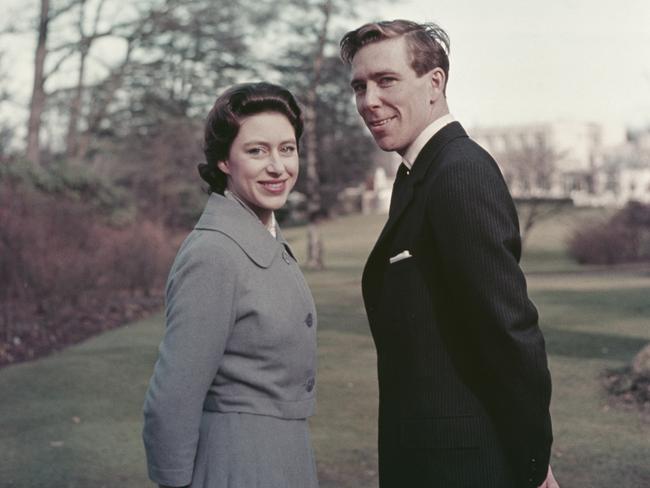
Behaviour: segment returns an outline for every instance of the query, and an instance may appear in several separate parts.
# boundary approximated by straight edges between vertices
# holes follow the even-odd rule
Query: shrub
[[[162,290],[175,247],[163,227],[147,221],[136,222],[120,227],[109,224],[92,208],[79,202],[49,195],[23,185],[15,185],[0,180],[0,299],[0,341],[7,341],[36,323],[42,327],[57,322],[56,318],[92,300],[107,302],[119,293],[149,295],[155,290]]]
[[[640,262],[650,262],[650,205],[645,205],[638,202],[631,202],[618,212],[607,222],[595,225],[591,224],[577,230],[568,242],[569,254],[582,264],[610,264]]]

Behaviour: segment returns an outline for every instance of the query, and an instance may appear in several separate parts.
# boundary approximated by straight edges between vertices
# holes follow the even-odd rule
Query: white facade
[[[493,155],[499,164],[514,196],[520,198],[542,197],[547,198],[571,198],[576,205],[595,206],[624,206],[630,199],[650,203],[650,133],[640,134],[634,142],[626,141],[626,130],[621,126],[609,126],[593,123],[556,122],[493,128],[476,128],[469,134]]]
[[[567,122],[555,122],[503,127],[481,127],[469,131],[471,137],[489,152],[496,160],[515,198],[532,198],[571,199],[577,206],[612,206],[621,207],[631,200],[650,204],[650,130],[635,135],[633,140],[626,140],[626,132],[623,127],[589,123]],[[347,190],[341,195],[344,200],[361,202],[356,204],[363,213],[388,213],[394,175],[401,159],[390,153],[380,153],[377,158],[377,168],[365,184]]]
[[[645,203],[650,203],[650,167],[646,168],[627,168],[620,171],[618,203],[620,205],[624,204],[628,201],[633,200]]]

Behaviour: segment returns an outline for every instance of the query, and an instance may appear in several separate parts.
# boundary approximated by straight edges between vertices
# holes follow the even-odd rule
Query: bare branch
[[[85,10],[86,0],[80,0],[78,21],[77,22],[79,35],[82,40],[86,37],[84,31],[85,14]]]
[[[55,53],[64,50],[71,50],[76,51],[83,43],[90,44],[95,40],[104,37],[108,37],[116,35],[112,29],[108,29],[108,30],[98,33],[87,36],[83,36],[80,40],[76,40],[71,42],[67,42],[48,49],[48,53]]]
[[[93,35],[96,35],[98,31],[98,26],[101,16],[101,14],[105,4],[105,0],[100,0],[95,13],[93,24]]]
[[[68,12],[78,5],[86,2],[83,0],[72,0],[67,4],[63,6],[58,9],[50,9],[49,20],[53,20],[58,17]]]
[[[68,59],[73,56],[76,52],[73,48],[64,53],[61,57],[55,64],[48,72],[44,74],[43,79],[43,83],[52,75],[59,70],[62,64]]]

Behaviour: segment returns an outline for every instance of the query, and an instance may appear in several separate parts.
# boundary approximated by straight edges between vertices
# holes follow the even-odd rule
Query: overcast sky
[[[404,18],[419,21],[434,21],[446,29],[451,38],[451,67],[448,97],[452,113],[468,127],[562,120],[599,122],[638,127],[650,125],[650,0],[409,0],[377,6],[371,2],[373,12],[350,24],[350,30],[362,22],[377,19],[376,11],[385,19]],[[28,42],[14,43],[8,57],[10,75],[24,73],[11,79],[11,91],[22,91],[26,103],[31,87],[30,72],[33,54]],[[17,0],[0,0],[0,8],[16,4]]]
[[[638,127],[650,125],[650,0],[412,0],[393,3],[382,8],[382,14],[386,19],[403,18],[419,21],[433,21],[445,28],[451,39],[450,75],[448,97],[452,112],[468,126],[544,121],[559,119],[621,124]]]

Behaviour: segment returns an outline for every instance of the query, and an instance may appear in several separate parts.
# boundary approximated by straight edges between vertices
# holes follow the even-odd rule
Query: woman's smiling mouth
[[[277,180],[259,181],[260,185],[267,191],[271,193],[277,193],[279,194],[284,192],[286,185],[286,179],[284,180]]]

